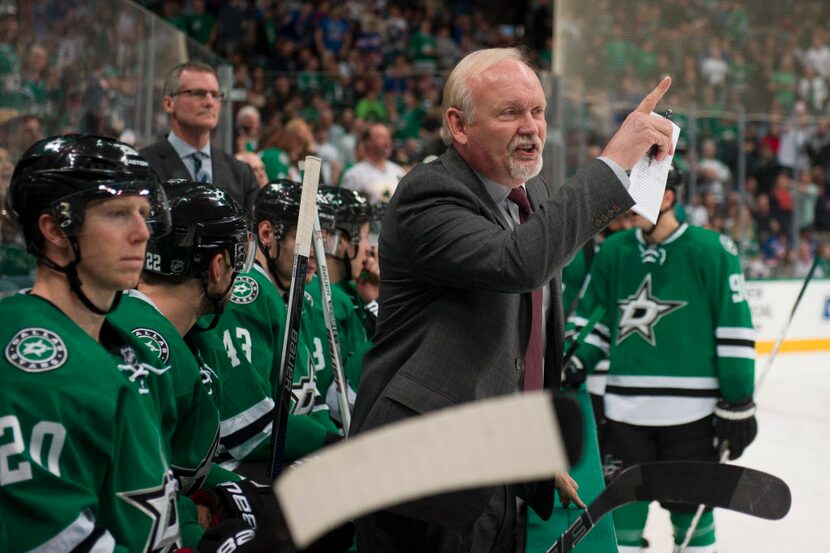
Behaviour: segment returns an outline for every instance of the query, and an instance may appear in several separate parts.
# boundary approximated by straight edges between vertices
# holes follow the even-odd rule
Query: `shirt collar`
[[[206,159],[210,159],[210,142],[208,141],[202,148],[198,150],[186,142],[171,130],[167,137],[169,142],[180,158],[185,159],[193,153],[199,151],[203,153]]]
[[[477,172],[475,172],[483,184],[496,205],[500,205],[506,201],[512,189],[511,187],[498,183],[488,178]],[[522,183],[521,187],[526,189],[526,183]]]

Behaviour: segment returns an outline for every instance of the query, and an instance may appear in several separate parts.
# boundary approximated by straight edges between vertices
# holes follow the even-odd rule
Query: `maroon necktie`
[[[543,292],[540,288],[532,291],[532,320],[531,333],[526,354],[524,376],[524,390],[528,391],[543,389],[543,352],[542,329],[543,297]],[[524,223],[533,212],[529,202],[524,187],[518,187],[511,190],[507,198],[518,206],[520,223]]]

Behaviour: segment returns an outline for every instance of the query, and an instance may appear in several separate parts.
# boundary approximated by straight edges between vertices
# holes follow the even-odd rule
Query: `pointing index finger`
[[[636,109],[636,111],[644,113],[651,113],[662,98],[667,90],[670,88],[671,82],[671,78],[667,75],[658,85],[655,89],[654,89],[644,98]]]

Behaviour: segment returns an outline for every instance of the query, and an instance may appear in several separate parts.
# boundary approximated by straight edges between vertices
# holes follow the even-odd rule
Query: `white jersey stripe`
[[[715,331],[716,338],[721,339],[736,339],[749,340],[753,341],[756,340],[757,333],[755,329],[743,327],[717,327]]]
[[[95,528],[94,517],[90,510],[85,510],[68,526],[48,541],[29,552],[32,553],[61,553],[72,550],[91,535]],[[115,546],[114,539],[106,530],[93,545],[92,551],[96,553],[108,553],[113,551]]]
[[[723,358],[739,358],[752,360],[756,360],[756,351],[753,347],[725,345],[717,345],[717,356]]]
[[[274,408],[274,401],[270,398],[264,398],[259,402],[231,418],[221,421],[220,426],[220,434],[222,438],[226,437],[246,427],[255,422]]]
[[[230,454],[236,459],[243,459],[265,440],[271,438],[271,431],[273,423],[269,422],[268,425],[255,435],[239,445],[229,449]]]
[[[682,377],[648,376],[614,375],[608,375],[608,386],[633,387],[660,388],[691,389],[698,389],[703,390],[710,389],[719,390],[719,383],[717,379],[713,377]]]
[[[605,417],[615,421],[644,426],[669,426],[690,423],[711,415],[714,411],[716,403],[716,398],[702,397],[660,396],[645,396],[617,395],[607,391],[604,396]]]
[[[590,333],[585,339],[585,343],[592,345],[598,348],[604,352],[607,355],[609,351],[609,344],[607,341],[603,340],[595,333]]]

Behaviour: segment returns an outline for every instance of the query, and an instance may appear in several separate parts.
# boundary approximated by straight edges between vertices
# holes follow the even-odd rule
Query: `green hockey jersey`
[[[124,293],[120,306],[107,317],[116,327],[128,330],[142,342],[145,347],[157,355],[161,363],[169,369],[164,375],[172,392],[154,394],[166,443],[170,444],[170,452],[173,471],[180,480],[182,493],[187,494],[203,485],[218,444],[218,413],[213,396],[218,395],[216,375],[206,368],[198,365],[190,350],[176,329],[146,295],[136,289]]]
[[[51,303],[37,296],[19,294],[0,301],[0,311],[6,314],[0,323],[0,343],[5,351],[0,363],[0,435],[4,436],[0,448],[0,515],[6,530],[5,545],[9,551],[48,550],[70,550],[84,542],[84,550],[134,552],[175,550],[179,536],[176,496],[177,483],[168,465],[166,447],[160,431],[147,378],[158,367],[147,363],[136,340],[105,322],[99,344]]]
[[[256,263],[251,271],[237,276],[232,296],[216,329],[225,337],[238,339],[242,344],[242,353],[262,379],[270,383],[271,397],[276,397],[278,386],[287,310],[286,302],[263,268]],[[338,430],[330,418],[328,408],[316,387],[316,369],[324,366],[325,360],[321,342],[316,344],[308,326],[310,308],[306,300],[303,309],[303,320],[307,322],[301,325],[293,382],[291,410],[287,423],[285,450],[285,458],[291,462],[323,447],[329,434],[336,434]],[[225,344],[229,360],[236,354],[228,346],[234,343],[228,339]],[[271,432],[270,419],[263,431]]]
[[[328,337],[328,333],[324,310],[322,289],[320,279],[315,275],[306,287],[307,299],[312,312],[315,336],[315,347],[318,343],[322,346],[324,364],[316,372],[318,389],[325,399],[335,420],[340,421],[338,402]],[[357,314],[351,298],[342,288],[335,285],[331,286],[332,303],[338,340],[341,366],[345,371],[351,357],[356,354],[362,355],[365,344],[368,340],[363,324]],[[348,397],[350,405],[353,409],[358,382],[352,375],[345,373],[348,389]]]
[[[737,401],[752,395],[754,386],[755,338],[745,287],[735,244],[726,236],[684,223],[658,246],[646,244],[639,229],[617,233],[607,239],[593,260],[589,283],[574,318],[578,330],[599,306],[607,309],[576,354],[590,373],[600,360],[608,356],[610,363],[604,403],[606,416],[611,420],[646,426],[676,425],[698,420],[712,413],[719,396],[728,401]]]

